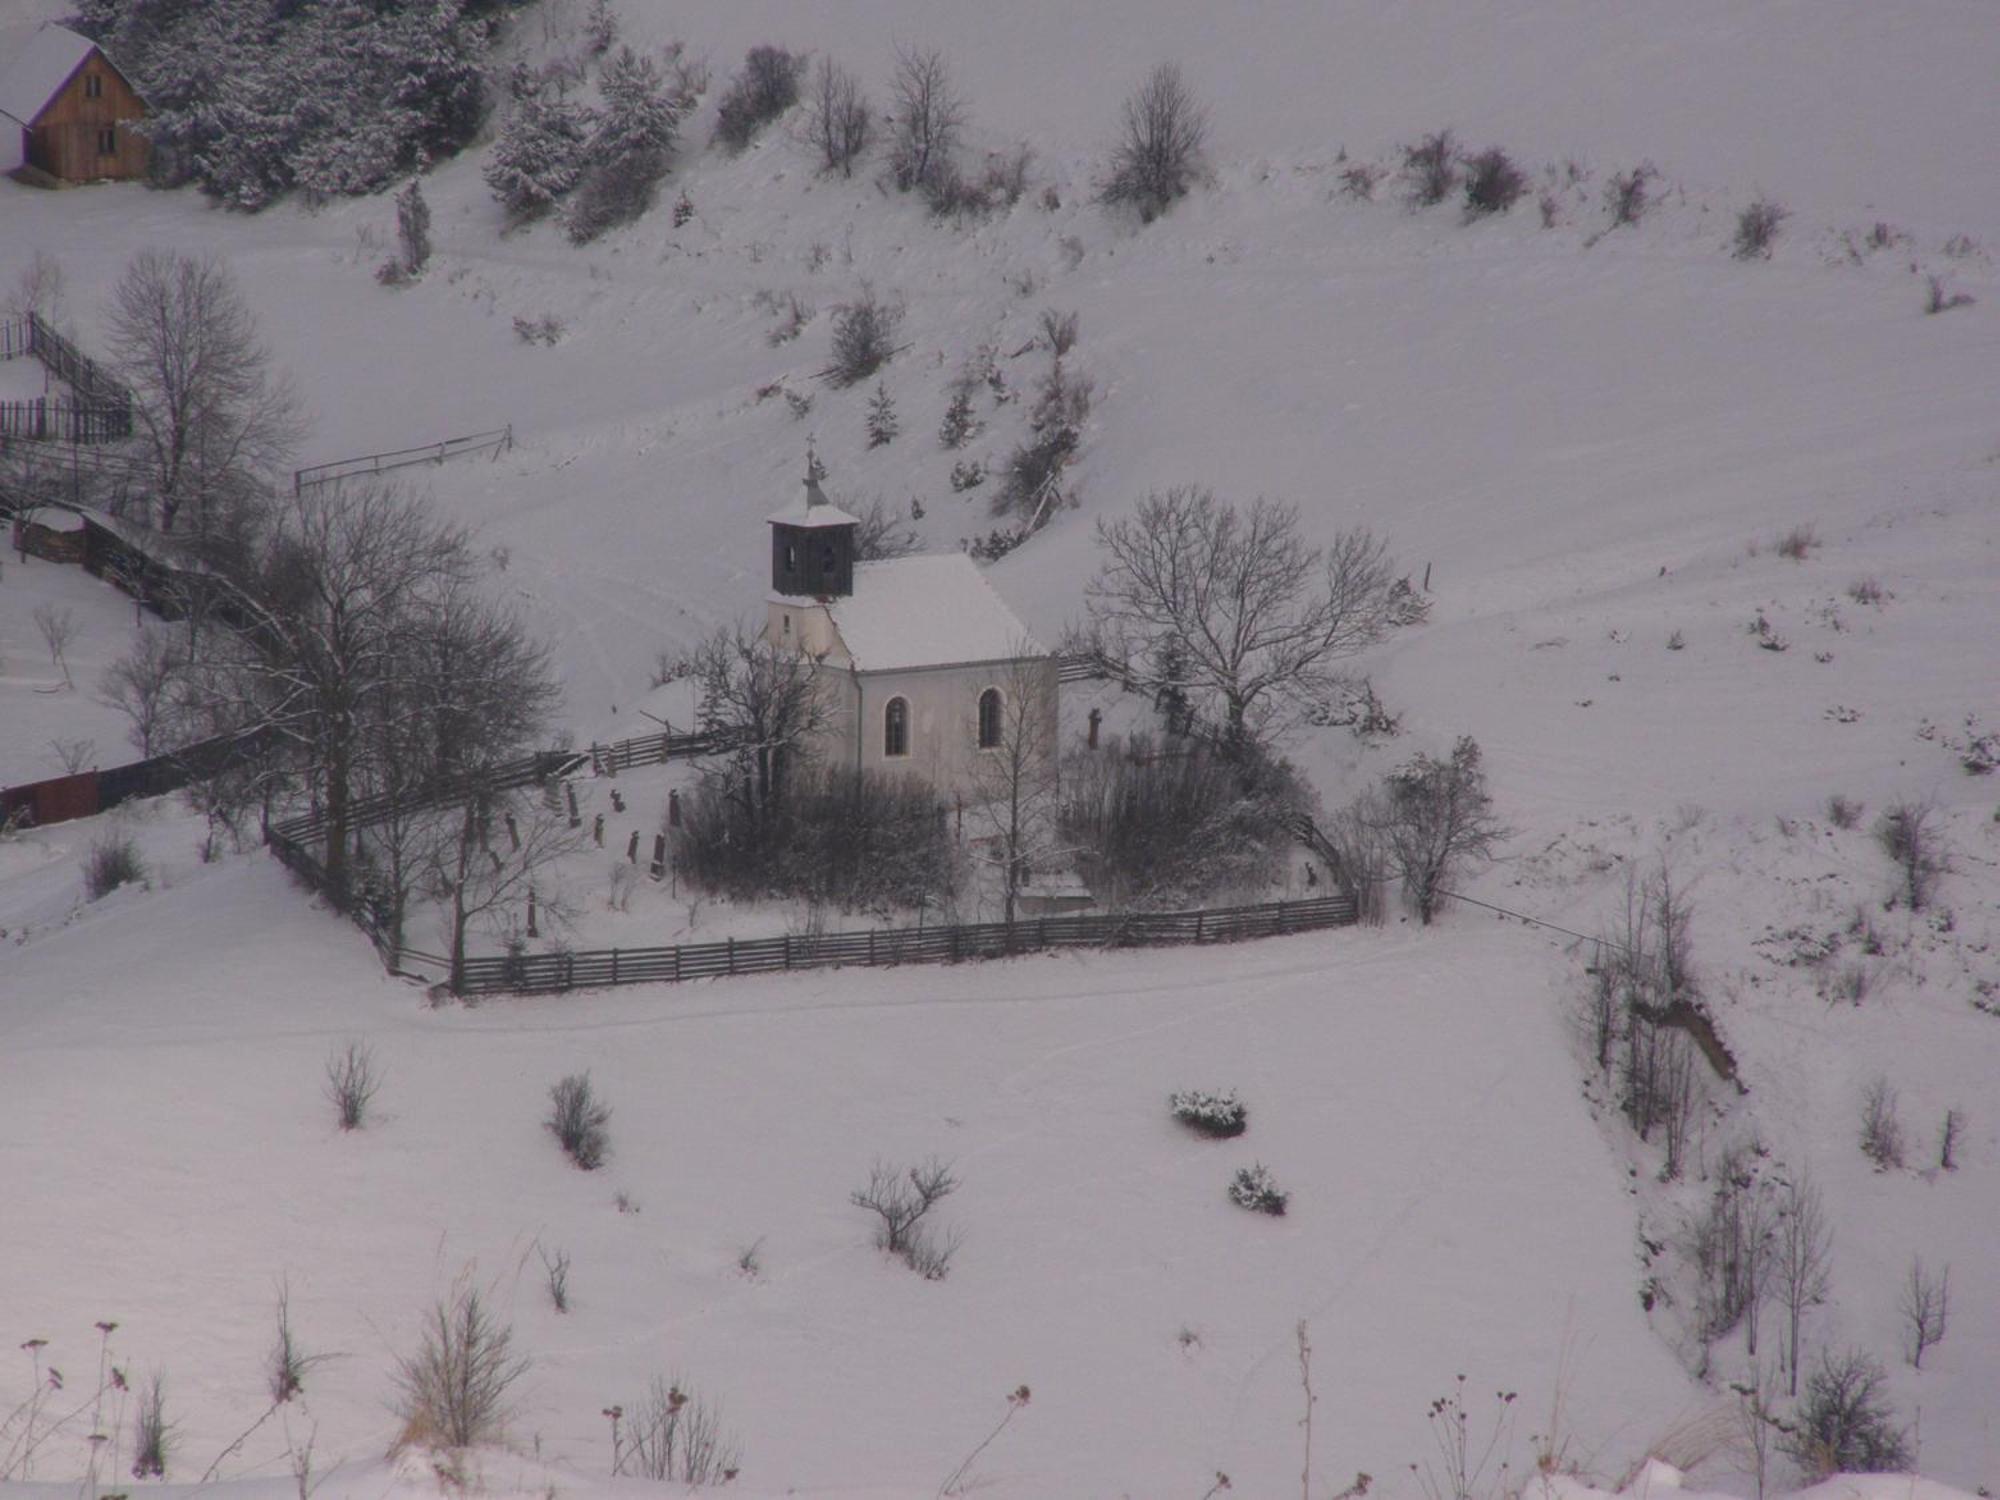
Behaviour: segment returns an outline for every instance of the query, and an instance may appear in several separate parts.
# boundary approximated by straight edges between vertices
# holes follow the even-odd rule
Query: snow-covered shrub
[[[1863,1098],[1860,1139],[1861,1149],[1879,1172],[1904,1166],[1904,1136],[1898,1112],[1898,1095],[1885,1076],[1878,1076],[1868,1085]]]
[[[958,883],[957,854],[948,831],[947,806],[932,789],[914,780],[847,768],[825,767],[787,776],[775,802],[752,808],[755,800],[739,795],[736,767],[716,770],[682,800],[682,825],[671,832],[674,866],[681,878],[702,889],[745,900],[787,895],[814,899],[845,910],[885,912],[947,901]]]
[[[805,57],[776,46],[762,45],[749,49],[744,65],[721,96],[713,137],[738,152],[747,146],[761,127],[779,117],[798,100],[800,82],[808,62]]]
[[[1935,274],[1926,277],[1926,298],[1924,311],[1928,314],[1936,314],[1972,304],[1976,300],[1971,294],[1962,292],[1947,292],[1943,278]]]
[[[1826,807],[1828,819],[1834,826],[1844,830],[1857,827],[1866,805],[1836,792],[1828,797]]]
[[[1806,1392],[1780,1445],[1810,1481],[1816,1482],[1836,1473],[1875,1473],[1907,1471],[1913,1462],[1905,1432],[1895,1424],[1880,1363],[1862,1350],[1849,1350],[1843,1353],[1823,1352],[1819,1367],[1807,1377]]]
[[[832,320],[832,364],[828,375],[836,385],[849,386],[874,374],[894,353],[894,340],[904,312],[900,303],[883,302],[865,282],[857,299],[837,309]]]
[[[1403,171],[1408,199],[1413,207],[1427,207],[1443,202],[1457,187],[1459,180],[1459,151],[1453,131],[1445,129],[1426,137],[1417,144],[1403,148]]]
[[[1605,194],[1606,205],[1611,213],[1614,226],[1638,224],[1651,206],[1650,188],[1658,173],[1651,163],[1642,163],[1627,172],[1615,176],[1607,186]]]
[[[1899,874],[1899,895],[1912,911],[1921,910],[1929,901],[1945,863],[1932,822],[1935,809],[1929,803],[1907,802],[1895,804],[1883,813],[1874,828],[1878,843],[1896,864]]]
[[[901,1169],[879,1161],[873,1165],[867,1186],[850,1193],[850,1202],[877,1215],[876,1247],[899,1258],[930,1281],[943,1279],[960,1242],[956,1234],[938,1238],[924,1219],[936,1205],[962,1185],[944,1161],[932,1156],[920,1164]]]
[[[1242,1134],[1247,1128],[1247,1109],[1233,1090],[1216,1093],[1200,1090],[1181,1090],[1170,1095],[1169,1106],[1174,1118],[1201,1134],[1218,1138],[1231,1138]]]
[[[351,1040],[329,1054],[326,1064],[326,1097],[335,1106],[338,1126],[345,1131],[357,1129],[364,1125],[368,1107],[380,1088],[381,1076],[372,1048],[357,1040]]]
[[[83,868],[85,890],[88,899],[96,901],[122,885],[144,881],[145,868],[132,840],[124,835],[113,833],[93,844],[87,853]]]
[[[618,1449],[612,1472],[695,1487],[725,1484],[734,1478],[740,1464],[740,1445],[722,1432],[719,1409],[706,1402],[680,1377],[668,1381],[656,1375],[644,1399],[628,1408],[616,1408],[629,1424]]]
[[[957,493],[976,488],[985,482],[987,471],[979,459],[955,462],[949,477],[951,488]]]
[[[1774,201],[1761,197],[1743,210],[1738,218],[1733,248],[1734,258],[1741,260],[1768,258],[1780,225],[1789,216],[1788,211]]]
[[[1794,561],[1804,561],[1821,543],[1815,527],[1807,523],[1794,526],[1775,541],[1775,548],[1779,556]]]
[[[1121,104],[1120,134],[1100,197],[1108,203],[1131,203],[1144,221],[1149,222],[1187,192],[1198,169],[1208,129],[1207,115],[1175,63],[1156,64],[1139,88]]]
[[[1492,147],[1466,159],[1464,187],[1468,217],[1507,212],[1527,190],[1527,178],[1502,148]]]
[[[175,1444],[176,1425],[166,1418],[164,1402],[164,1376],[156,1371],[140,1393],[134,1419],[133,1442],[134,1461],[131,1472],[135,1479],[165,1478]]]
[[[1357,162],[1344,167],[1340,173],[1341,189],[1346,196],[1362,201],[1372,201],[1375,190],[1385,174],[1384,169],[1377,165],[1365,162]]]
[[[1286,821],[1305,805],[1305,793],[1289,764],[1259,756],[1235,763],[1203,739],[1159,743],[1144,734],[1107,742],[1097,751],[1077,753],[1063,770],[1063,839],[1076,848],[1083,879],[1107,906],[1125,909],[1172,909],[1196,904],[1216,894],[1251,891],[1269,879],[1293,842]]]
[[[594,1095],[588,1071],[566,1076],[550,1088],[551,1110],[545,1124],[577,1166],[587,1172],[601,1165],[608,1151],[608,1124],[612,1110]]]
[[[512,1353],[512,1329],[493,1320],[476,1287],[461,1284],[449,1300],[439,1300],[428,1314],[418,1351],[397,1361],[395,1413],[404,1421],[401,1443],[450,1448],[468,1447],[499,1438],[508,1410],[507,1391],[528,1370],[528,1358]]]
[[[1279,1217],[1286,1212],[1289,1195],[1279,1188],[1268,1169],[1258,1162],[1252,1166],[1238,1169],[1231,1180],[1228,1191],[1231,1201],[1246,1209]]]

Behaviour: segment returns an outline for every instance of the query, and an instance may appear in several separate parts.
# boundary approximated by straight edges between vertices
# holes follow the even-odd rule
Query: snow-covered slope
[[[496,575],[555,640],[579,730],[631,734],[652,663],[762,599],[766,515],[790,498],[811,432],[841,500],[922,501],[921,535],[941,549],[990,530],[986,489],[951,491],[954,461],[1001,458],[1024,431],[1044,307],[1081,315],[1071,367],[1097,389],[1070,509],[988,575],[1045,639],[1078,614],[1096,521],[1171,483],[1296,499],[1316,536],[1368,523],[1433,590],[1434,618],[1362,662],[1406,732],[1382,745],[1323,730],[1290,747],[1333,802],[1412,749],[1477,735],[1515,840],[1475,893],[1587,933],[1621,903],[1626,870],[1667,858],[1695,901],[1697,964],[1750,1092],[1717,1098],[1700,1155],[1755,1134],[1777,1173],[1812,1167],[1835,1215],[1835,1289],[1808,1342],[1897,1357],[1897,1287],[1911,1253],[1954,1267],[1950,1337],[1890,1385],[1932,1475],[1970,1489],[2000,1472],[1991,1414],[2000,1340],[1988,1241],[2000,1214],[1999,1020],[1996,794],[1951,748],[2000,719],[2000,470],[1990,391],[2000,313],[1994,156],[2000,36],[1981,5],[1635,5],[951,6],[884,0],[836,8],[739,1],[621,11],[635,41],[680,35],[724,76],[752,42],[831,49],[881,95],[895,41],[941,46],[970,98],[977,149],[1034,146],[1031,191],[1011,212],[944,225],[873,179],[826,180],[782,129],[734,159],[705,148],[713,90],[654,214],[584,250],[548,224],[504,236],[472,153],[427,177],[439,254],[415,287],[375,284],[394,218],[385,199],[240,217],[139,188],[0,193],[0,278],[39,247],[63,257],[68,314],[90,344],[122,261],[144,244],[223,254],[314,411],[305,463],[513,423],[511,453],[410,472],[505,561]],[[1298,1482],[1296,1320],[1313,1331],[1318,1490],[1365,1468],[1401,1497],[1431,1449],[1423,1412],[1454,1380],[1521,1391],[1523,1439],[1560,1395],[1572,1453],[1608,1481],[1666,1431],[1728,1399],[1687,1378],[1675,1318],[1639,1308],[1640,1234],[1671,1237],[1697,1189],[1650,1184],[1657,1160],[1590,1118],[1561,1020],[1579,968],[1563,937],[1457,908],[1440,932],[1365,932],[1174,957],[1104,956],[934,973],[839,975],[430,1012],[260,855],[203,868],[180,814],[139,809],[155,886],[73,911],[87,824],[0,846],[0,1337],[48,1336],[72,1373],[93,1364],[99,1318],[135,1370],[166,1370],[190,1479],[253,1417],[276,1280],[322,1366],[310,1396],[323,1459],[370,1459],[388,1443],[387,1375],[425,1303],[472,1265],[537,1359],[512,1436],[563,1469],[499,1487],[569,1489],[610,1460],[602,1408],[675,1371],[724,1403],[759,1490],[930,1493],[1027,1382],[1034,1398],[980,1464],[1005,1495],[1199,1494],[1220,1468],[1248,1495]],[[1089,201],[1119,97],[1154,56],[1177,56],[1213,113],[1212,182],[1144,230]],[[1483,223],[1344,193],[1341,171],[1445,125],[1528,162],[1549,202]],[[847,1198],[873,1157],[956,1159],[965,1250],[940,1285],[881,1261]],[[37,694],[31,601],[82,582],[10,560],[0,586],[6,669],[0,781],[43,774],[52,737],[116,739],[81,694]],[[883,372],[904,434],[867,450],[862,389],[825,385],[831,309],[867,286],[906,303],[905,348]],[[1867,826],[1893,800],[1934,799],[1954,857],[1936,917],[1879,910],[1892,882]],[[538,1128],[548,1084],[586,1066],[615,1106],[611,1168],[576,1174]],[[379,1123],[341,1138],[317,1092],[327,1049],[357,1035],[388,1069]],[[985,344],[1014,393],[963,455],[935,443],[951,377]],[[1236,1084],[1252,1105],[1251,1135],[1220,1148],[1175,1134],[1161,1107],[1169,1088]],[[1860,1092],[1879,1073],[1901,1090],[1913,1169],[1876,1175],[1853,1146]],[[1227,1169],[1257,1158],[1295,1194],[1286,1220],[1252,1220],[1222,1198]],[[1768,263],[1729,258],[1736,211],[1762,193],[1793,210]],[[1606,180],[1648,158],[1664,173],[1655,212],[1607,234]],[[547,0],[519,23],[515,46],[565,47],[583,7]],[[571,1253],[575,1312],[547,1308],[536,1242]],[[1970,1123],[1957,1172],[1918,1172],[1948,1107]],[[284,1474],[269,1427],[227,1471]],[[1845,963],[1867,966],[1861,1006],[1822,997]],[[76,606],[109,654],[124,605]],[[790,295],[815,312],[795,342],[770,342]],[[1927,274],[1978,300],[1925,317]],[[1858,828],[1828,826],[1830,793],[1867,805]],[[1873,911],[1882,953],[1845,932],[1858,904]],[[521,340],[514,319],[560,323],[552,347]],[[1798,561],[1775,544],[1797,526],[1818,538]],[[378,1494],[392,1480],[362,1467],[341,1488]],[[1834,965],[1791,963],[1838,936]],[[75,1444],[36,1475],[80,1472]]]

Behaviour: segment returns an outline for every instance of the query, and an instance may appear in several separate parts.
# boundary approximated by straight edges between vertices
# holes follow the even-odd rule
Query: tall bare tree
[[[809,142],[819,151],[824,169],[851,177],[854,163],[867,148],[871,127],[870,109],[856,79],[828,55],[818,61],[809,84],[806,125]]]
[[[172,634],[163,629],[143,628],[132,650],[105,670],[99,685],[99,698],[124,713],[129,721],[128,739],[144,758],[164,747],[164,735],[172,721],[175,683],[184,663],[184,653]]]
[[[1830,1289],[1831,1231],[1818,1187],[1803,1173],[1787,1188],[1776,1233],[1776,1252],[1773,1268],[1776,1294],[1786,1316],[1788,1395],[1798,1396],[1801,1331],[1806,1311],[1824,1301]]]
[[[545,721],[557,695],[545,652],[513,617],[479,596],[479,565],[463,529],[433,519],[417,500],[389,485],[363,484],[316,487],[277,512],[241,556],[213,571],[214,613],[231,624],[212,624],[197,636],[183,678],[182,700],[209,731],[262,729],[279,760],[322,809],[326,820],[325,869],[335,890],[345,889],[354,840],[350,804],[366,791],[418,787],[476,771],[520,749]]]
[[[1172,661],[1184,680],[1147,683],[1152,689],[1176,689],[1219,725],[1223,746],[1237,757],[1283,733],[1310,703],[1337,685],[1336,663],[1376,642],[1394,627],[1423,619],[1425,604],[1395,574],[1384,545],[1363,528],[1341,531],[1324,550],[1309,545],[1302,534],[1296,505],[1259,498],[1244,508],[1219,500],[1206,488],[1178,487],[1148,495],[1131,517],[1097,524],[1097,540],[1107,557],[1087,589],[1087,606],[1102,648],[1126,663]]]
[[[813,743],[829,722],[832,706],[809,657],[799,651],[778,648],[739,627],[721,629],[696,648],[693,671],[702,696],[702,728],[727,734],[727,747],[705,767],[750,824],[759,825],[782,804],[791,774],[813,755]]]
[[[1208,117],[1175,63],[1163,62],[1155,66],[1138,89],[1121,104],[1121,136],[1111,156],[1109,176],[1101,194],[1106,202],[1131,202],[1148,222],[1186,193],[1196,172],[1208,129]]]
[[[1052,660],[1030,658],[1026,642],[1015,646],[1016,660],[980,698],[970,730],[972,773],[966,811],[995,847],[1004,883],[1004,921],[1014,922],[1019,892],[1038,857],[1046,857],[1055,849],[1059,827],[1060,791],[1056,677]]]
[[[548,881],[548,867],[585,846],[585,836],[535,798],[512,792],[475,794],[461,804],[421,815],[428,829],[419,854],[426,877],[444,901],[450,989],[462,991],[470,931],[475,921],[490,920],[512,944],[526,941],[520,913],[532,899],[543,919],[566,924],[573,914],[559,886]]]
[[[891,163],[900,189],[927,188],[952,167],[954,153],[968,119],[968,109],[951,76],[950,69],[939,49],[898,45],[891,87]]]
[[[281,464],[303,432],[303,417],[289,381],[274,371],[250,310],[221,260],[146,249],[132,259],[116,287],[109,322],[109,342],[122,376],[134,392],[134,417],[155,490],[153,521],[163,532],[188,528],[201,533],[226,522],[226,512],[242,505]]]

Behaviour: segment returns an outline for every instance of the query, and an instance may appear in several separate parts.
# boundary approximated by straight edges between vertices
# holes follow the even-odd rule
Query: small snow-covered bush
[[[1444,201],[1458,185],[1459,153],[1453,131],[1445,129],[1426,137],[1417,144],[1403,148],[1403,175],[1406,181],[1409,201],[1414,207],[1428,207]]]
[[[594,1096],[588,1072],[565,1076],[550,1089],[551,1111],[545,1123],[577,1166],[587,1172],[601,1165],[608,1151],[608,1122],[612,1110]]]
[[[141,1392],[134,1419],[134,1461],[131,1472],[135,1479],[155,1478],[164,1479],[175,1444],[176,1425],[168,1420],[165,1413],[163,1376],[156,1372]]]
[[[330,1054],[325,1065],[327,1099],[335,1106],[338,1124],[343,1131],[358,1129],[364,1124],[369,1105],[380,1088],[381,1077],[372,1048],[357,1040],[350,1040]]]
[[[1971,294],[1960,292],[1948,292],[1943,278],[1933,273],[1926,278],[1926,292],[1925,313],[1936,314],[1972,304],[1976,300]]]
[[[645,1399],[629,1408],[630,1433],[613,1471],[696,1487],[727,1483],[734,1478],[740,1463],[740,1450],[734,1439],[723,1434],[719,1409],[706,1402],[682,1379],[665,1380],[655,1376]]]
[[[1491,147],[1466,160],[1464,183],[1467,215],[1476,216],[1507,212],[1527,190],[1527,178],[1502,148]]]
[[[1744,260],[1768,257],[1779,227],[1788,214],[1787,210],[1771,200],[1760,198],[1745,208],[1738,217],[1733,250],[1735,259]]]
[[[1809,524],[1801,524],[1793,527],[1776,541],[1775,548],[1780,556],[1792,561],[1804,561],[1821,543],[1815,527]]]
[[[1895,1424],[1880,1363],[1862,1350],[1850,1350],[1842,1354],[1822,1353],[1820,1366],[1807,1377],[1805,1394],[1781,1446],[1809,1480],[1816,1482],[1834,1473],[1876,1473],[1908,1471],[1912,1461],[1905,1432]]]
[[[1286,1211],[1289,1195],[1280,1189],[1266,1167],[1259,1163],[1237,1170],[1228,1189],[1230,1200],[1245,1209],[1281,1217]]]
[[[1867,1088],[1863,1100],[1860,1142],[1862,1150],[1880,1172],[1904,1165],[1904,1136],[1898,1112],[1898,1095],[1885,1077],[1879,1076]]]
[[[1357,162],[1343,168],[1339,175],[1342,192],[1348,197],[1362,201],[1372,201],[1376,188],[1385,174],[1383,168],[1371,163]]]
[[[872,288],[864,284],[859,298],[835,311],[832,326],[832,364],[828,375],[836,385],[850,386],[874,374],[894,354],[894,341],[903,313],[901,305],[879,301]]]
[[[498,1438],[508,1412],[507,1391],[528,1369],[528,1359],[512,1352],[512,1329],[494,1321],[475,1287],[461,1286],[449,1300],[439,1300],[428,1315],[418,1352],[397,1360],[395,1413],[404,1420],[402,1442],[449,1448],[464,1448]]]
[[[1847,797],[1843,794],[1835,793],[1828,797],[1826,806],[1827,816],[1835,826],[1844,830],[1856,827],[1865,810],[1865,804]]]
[[[1201,1134],[1219,1138],[1240,1136],[1247,1129],[1247,1109],[1233,1090],[1216,1093],[1200,1090],[1183,1090],[1170,1094],[1169,1105],[1174,1118]]]
[[[1650,193],[1651,185],[1658,175],[1657,169],[1650,163],[1642,163],[1627,172],[1615,176],[1607,186],[1605,194],[1606,205],[1612,215],[1613,226],[1638,224],[1652,205]]]
[[[849,1202],[878,1216],[875,1244],[879,1249],[898,1257],[927,1280],[943,1280],[961,1240],[955,1233],[938,1238],[925,1218],[936,1205],[962,1185],[948,1164],[934,1156],[917,1165],[900,1169],[879,1161],[873,1166],[868,1185],[851,1193]]]
[[[800,82],[805,70],[807,58],[776,46],[764,45],[750,48],[742,69],[733,79],[720,100],[714,137],[733,150],[743,150],[762,126],[778,118],[798,100]]]
[[[146,873],[133,841],[121,835],[113,834],[92,845],[86,857],[83,868],[85,889],[88,899],[96,901],[124,884],[142,882]]]

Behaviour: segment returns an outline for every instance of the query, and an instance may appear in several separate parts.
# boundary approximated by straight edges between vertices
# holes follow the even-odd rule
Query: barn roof
[[[86,38],[59,25],[51,24],[24,24],[0,28],[0,111],[25,125],[31,123],[89,56],[95,45]]]
[[[961,554],[914,556],[861,563],[855,567],[853,595],[828,600],[827,608],[858,671],[888,671],[1044,656],[1048,654],[969,558]]]

